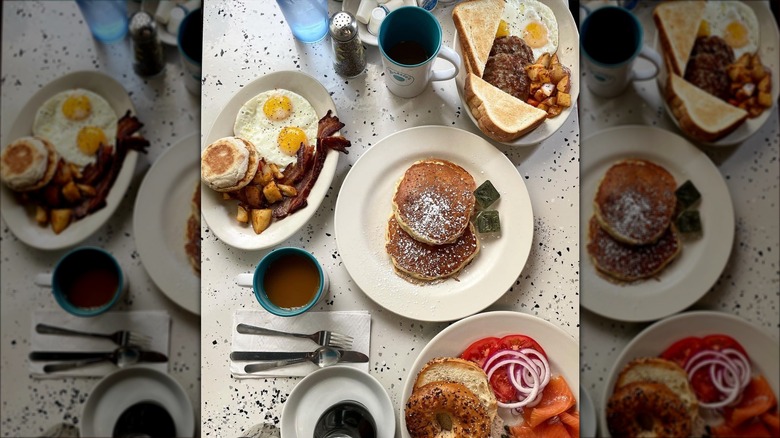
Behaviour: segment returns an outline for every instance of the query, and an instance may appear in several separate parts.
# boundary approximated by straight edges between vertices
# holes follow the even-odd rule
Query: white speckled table
[[[780,139],[777,104],[769,119],[756,134],[740,145],[726,148],[701,147],[723,174],[734,205],[736,222],[735,240],[729,261],[717,282],[706,295],[689,308],[722,311],[737,315],[756,325],[778,340],[780,327],[780,224],[778,200],[780,196]],[[632,124],[656,126],[682,135],[666,113],[655,80],[634,83],[623,95],[613,99],[596,98],[585,85],[580,94],[580,117],[581,131],[583,139],[607,127]],[[628,323],[607,319],[583,309],[581,313],[581,383],[590,392],[598,408],[602,396],[607,375],[624,346],[650,323]],[[643,3],[634,11],[643,23],[645,44],[651,44],[655,36],[655,27],[652,23],[652,7],[656,2]],[[588,145],[583,141],[581,154],[585,156],[588,152]],[[582,290],[583,295],[592,291]]]
[[[304,247],[322,261],[331,279],[330,296],[316,310],[345,310],[366,309],[371,313],[372,323],[369,370],[389,392],[397,410],[404,378],[421,348],[447,324],[420,322],[404,318],[378,307],[352,281],[337,253],[333,219],[336,197],[347,173],[362,153],[384,137],[405,128],[424,125],[449,125],[475,133],[479,132],[464,112],[454,81],[438,82],[414,100],[397,98],[389,92],[383,82],[379,49],[367,46],[368,72],[349,81],[333,73],[330,39],[309,45],[295,42],[275,2],[209,2],[205,8],[204,71],[202,118],[204,134],[228,100],[243,86],[261,75],[280,70],[298,70],[316,77],[331,93],[341,119],[347,126],[340,132],[352,141],[349,155],[341,156],[330,191],[310,223],[283,244]],[[534,238],[529,260],[513,287],[488,310],[515,310],[539,316],[558,325],[576,339],[578,332],[578,240],[579,134],[577,116],[574,110],[559,132],[537,146],[525,148],[500,147],[525,179],[535,214]],[[238,273],[251,271],[265,251],[238,251],[218,241],[209,230],[204,228],[202,291],[203,324],[202,329],[202,405],[203,437],[232,437],[260,422],[278,422],[287,396],[300,378],[238,380],[231,378],[228,366],[233,312],[237,309],[261,309],[250,290],[235,286],[232,279]],[[454,31],[450,7],[441,4],[433,11],[443,27],[445,44],[452,46]],[[329,1],[331,13],[341,8],[341,2]]]
[[[69,72],[81,70],[101,71],[115,77],[128,91],[139,118],[145,125],[140,132],[152,142],[147,155],[140,156],[132,183],[118,210],[109,221],[83,244],[102,246],[114,254],[127,273],[131,283],[129,292],[115,310],[166,310],[171,316],[169,373],[185,388],[192,402],[197,420],[200,401],[200,318],[180,308],[159,291],[145,271],[134,243],[132,213],[137,191],[144,175],[156,158],[179,139],[198,131],[199,125],[199,99],[185,91],[178,54],[174,46],[166,49],[167,65],[165,74],[148,80],[136,76],[132,69],[132,55],[129,38],[112,45],[103,45],[93,40],[75,2],[3,2],[2,43],[2,132],[3,138],[23,105],[40,87]],[[78,425],[84,403],[98,379],[90,378],[35,380],[29,376],[27,357],[29,350],[32,311],[40,309],[60,309],[50,291],[33,285],[32,278],[37,273],[47,271],[65,251],[40,251],[26,246],[15,238],[3,222],[0,229],[2,335],[0,339],[0,357],[2,397],[0,436],[37,436],[55,423],[62,422]]]

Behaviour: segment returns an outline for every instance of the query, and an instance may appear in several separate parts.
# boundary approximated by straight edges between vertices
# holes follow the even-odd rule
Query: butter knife
[[[47,351],[43,352],[31,352],[28,357],[32,361],[53,361],[72,360],[93,359],[105,357],[113,353],[112,351],[102,352],[52,352]],[[164,362],[168,360],[167,356],[161,353],[153,351],[139,351],[138,362],[151,362],[155,363]]]
[[[275,361],[295,359],[307,359],[311,352],[264,352],[242,351],[238,351],[230,353],[230,359],[236,361]],[[338,350],[341,354],[338,362],[350,362],[357,363],[368,362],[368,356],[359,352],[347,350]]]

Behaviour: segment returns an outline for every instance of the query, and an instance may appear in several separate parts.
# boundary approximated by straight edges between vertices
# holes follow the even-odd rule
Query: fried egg
[[[707,5],[699,35],[720,37],[732,48],[736,59],[745,53],[755,53],[758,49],[758,45],[760,37],[758,20],[751,7],[739,1],[709,1]]]
[[[536,0],[511,0],[506,3],[501,20],[505,22],[509,34],[521,37],[531,47],[535,61],[544,53],[554,54],[557,50],[558,44],[558,28],[557,21],[553,12],[548,6]]]
[[[118,118],[108,102],[101,96],[91,91],[83,89],[75,89],[61,92],[51,97],[38,109],[33,124],[33,135],[44,138],[51,142],[56,150],[64,160],[81,167],[85,166],[96,161],[96,153],[101,143],[113,147],[116,137]]]
[[[274,89],[259,94],[245,103],[239,111],[234,126],[234,135],[252,142],[263,160],[267,163],[274,163],[282,170],[288,165],[296,162],[296,154],[302,142],[316,147],[316,140],[318,121],[314,107],[303,97],[286,89]]]

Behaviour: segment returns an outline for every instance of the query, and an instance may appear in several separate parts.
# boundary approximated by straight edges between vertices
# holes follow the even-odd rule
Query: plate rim
[[[764,19],[764,16],[773,17],[771,10],[763,6],[765,2],[751,1],[745,2],[755,13],[760,27],[758,54],[766,55],[768,53],[775,56],[761,56],[762,63],[772,71],[772,107],[765,109],[757,119],[748,118],[739,127],[729,134],[715,141],[710,142],[700,140],[690,137],[688,133],[682,130],[679,122],[672,112],[665,97],[665,81],[668,76],[666,65],[662,64],[659,68],[659,73],[655,79],[658,91],[667,116],[681,134],[691,141],[706,146],[719,148],[724,147],[729,147],[741,144],[748,140],[766,125],[776,107],[780,93],[780,78],[777,73],[780,69],[777,53],[780,49],[780,30],[776,21],[772,18]],[[659,32],[656,25],[656,31],[651,47],[663,56],[660,46]],[[761,120],[749,128],[748,123],[754,120]],[[769,38],[764,38],[766,27],[770,33]],[[743,130],[743,126],[749,129]]]
[[[167,270],[163,266],[151,262],[150,255],[157,252],[157,248],[152,248],[146,244],[144,239],[139,240],[138,236],[147,235],[149,227],[144,227],[143,225],[145,215],[141,213],[140,205],[146,197],[142,195],[153,192],[153,188],[149,185],[152,177],[155,177],[172,158],[184,155],[183,151],[200,147],[200,136],[196,133],[192,133],[180,139],[161,154],[149,168],[140,185],[135,200],[133,216],[133,227],[134,239],[139,256],[146,272],[160,291],[168,298],[182,308],[196,315],[200,315],[200,288],[198,288],[197,299],[193,300],[188,299],[184,295],[171,291],[180,291],[178,285],[172,284],[164,274]],[[176,166],[176,170],[186,169],[194,164],[200,167],[197,156],[192,156],[192,163],[181,160],[172,161]],[[184,246],[184,239],[182,239],[182,249]],[[190,264],[186,266],[192,270]],[[199,277],[196,284],[200,284]],[[193,182],[199,184],[199,180]]]
[[[78,426],[81,436],[91,436],[95,434],[90,428],[95,421],[85,421],[92,418],[92,405],[100,401],[95,397],[103,397],[115,382],[123,379],[138,378],[154,381],[156,387],[167,386],[158,384],[163,380],[174,389],[172,393],[178,399],[186,401],[183,410],[187,417],[181,420],[188,425],[187,430],[183,432],[177,430],[177,435],[183,437],[195,437],[196,428],[196,418],[192,402],[189,396],[179,381],[169,374],[150,368],[136,365],[118,370],[105,376],[98,381],[91,390],[81,410],[81,420]]]
[[[768,341],[775,346],[780,345],[777,340],[773,338],[762,328],[737,315],[713,310],[695,310],[677,314],[657,321],[645,328],[632,338],[621,351],[613,364],[605,380],[597,411],[599,429],[604,437],[610,437],[606,416],[606,407],[611,390],[619,370],[630,360],[639,356],[627,357],[630,353],[641,345],[645,338],[668,325],[678,325],[683,324],[690,319],[703,319],[709,322],[716,320],[726,321],[727,324],[734,324],[741,327],[755,336],[762,338],[761,342]],[[706,332],[712,334],[722,332],[720,324],[712,324],[710,329],[691,330],[695,332]],[[749,348],[749,345],[743,345],[748,352],[752,362],[755,363],[755,354],[750,352],[756,348]],[[760,355],[761,359],[766,357],[777,360],[777,355]],[[778,394],[778,384],[776,379],[773,389]],[[695,336],[699,335],[688,332],[685,336]],[[772,371],[763,370],[762,365],[763,374],[768,374]],[[777,362],[773,368],[777,371]],[[659,350],[658,355],[664,350]],[[689,321],[687,327],[691,327]],[[675,341],[671,340],[668,345]]]
[[[202,182],[201,187],[201,208],[202,220],[220,241],[234,248],[242,250],[263,250],[277,245],[292,237],[306,225],[316,213],[326,197],[337,170],[340,152],[333,150],[329,150],[322,170],[307,199],[307,206],[285,219],[289,222],[273,220],[267,231],[289,223],[290,218],[297,217],[298,226],[287,225],[274,237],[267,237],[271,234],[255,234],[251,227],[245,227],[238,239],[220,226],[214,227],[214,224],[224,220],[216,217],[223,212],[213,210],[225,208],[225,201],[219,200],[219,193],[212,190]],[[311,94],[320,94],[324,110],[318,117],[323,118],[327,110],[331,110],[333,116],[338,116],[335,103],[326,87],[313,76],[300,71],[290,70],[280,70],[263,74],[239,87],[223,107],[219,110],[210,127],[201,138],[200,150],[213,141],[225,136],[216,132],[223,113],[233,107],[237,107],[236,112],[247,101],[259,93],[275,88],[274,81],[292,82],[295,76],[297,80],[305,82],[305,86],[315,90],[302,96],[311,102]],[[229,226],[240,227],[234,218]],[[229,135],[233,135],[232,122]],[[297,90],[290,90],[299,94]]]
[[[437,355],[430,353],[436,342],[441,342],[450,334],[470,325],[478,324],[482,320],[515,320],[521,323],[537,325],[544,330],[549,330],[552,334],[570,344],[565,347],[567,350],[572,349],[571,355],[576,359],[568,363],[567,373],[575,378],[577,382],[572,382],[567,378],[567,384],[572,388],[580,388],[579,369],[579,342],[559,326],[541,317],[524,312],[503,310],[478,313],[455,322],[437,333],[420,351],[417,356],[409,367],[399,395],[399,414],[401,438],[410,438],[406,425],[404,411],[405,404],[411,394],[411,387],[419,371],[426,362]],[[498,329],[495,332],[475,335],[473,340],[465,341],[462,348],[465,349],[470,343],[487,336],[502,336],[497,333],[510,334],[518,333],[518,330],[502,330]],[[577,406],[581,404],[579,391],[571,390],[577,400]]]
[[[535,230],[533,207],[525,182],[516,167],[506,155],[478,135],[455,127],[438,125],[423,125],[397,131],[381,139],[362,154],[354,164],[345,178],[336,200],[334,215],[334,229],[337,249],[344,265],[351,278],[364,294],[380,306],[398,315],[420,321],[439,322],[456,320],[479,312],[493,304],[509,291],[512,285],[521,274],[529,259]],[[408,306],[406,310],[398,309],[397,300],[382,300],[377,298],[375,293],[367,292],[367,281],[357,263],[352,263],[351,257],[354,250],[344,242],[344,231],[345,211],[353,204],[347,204],[345,193],[358,186],[354,181],[358,173],[370,166],[374,156],[385,153],[383,148],[391,148],[393,139],[400,139],[421,132],[428,132],[442,141],[429,143],[420,148],[409,150],[403,155],[394,152],[395,156],[411,163],[421,155],[430,156],[437,153],[455,153],[460,150],[443,142],[450,136],[457,136],[464,139],[462,149],[470,149],[470,153],[475,153],[475,144],[491,155],[481,157],[492,159],[493,166],[506,167],[506,172],[514,177],[515,189],[511,197],[515,201],[502,201],[515,203],[524,209],[518,213],[518,221],[525,229],[512,238],[517,240],[518,246],[512,248],[513,261],[523,261],[517,264],[516,274],[511,268],[492,272],[500,279],[500,287],[494,285],[496,295],[489,298],[489,302],[480,302],[477,309],[459,305],[457,310],[450,310],[442,314],[420,311]],[[437,287],[437,284],[427,285],[416,285],[407,282],[402,289],[409,290],[422,287]],[[485,171],[485,179],[497,180]],[[392,276],[396,276],[390,264],[387,268]],[[503,233],[498,240],[511,238]],[[375,175],[380,168],[373,167]],[[440,304],[446,300],[439,298]],[[480,252],[485,251],[484,244]],[[390,199],[387,203],[389,212]]]
[[[720,170],[704,153],[687,139],[673,132],[646,125],[622,125],[595,132],[583,140],[583,144],[600,145],[585,147],[590,150],[582,154],[580,178],[580,194],[581,200],[579,244],[580,248],[581,280],[580,285],[582,292],[580,306],[601,316],[620,321],[635,322],[645,322],[657,320],[687,309],[707,294],[725,269],[733,249],[736,221],[730,191]],[[614,161],[634,155],[652,156],[667,159],[658,148],[675,148],[678,152],[684,148],[686,154],[692,155],[697,159],[676,166],[683,169],[689,169],[693,165],[704,167],[709,172],[704,176],[716,183],[712,190],[718,194],[723,210],[732,213],[715,215],[713,219],[721,224],[714,229],[728,233],[718,235],[718,239],[713,239],[713,229],[699,242],[705,250],[710,246],[723,247],[719,257],[705,263],[703,258],[693,263],[691,270],[697,269],[707,271],[700,277],[688,276],[688,282],[706,284],[696,293],[691,293],[687,299],[677,301],[675,305],[663,311],[654,310],[650,307],[637,305],[642,301],[627,299],[622,304],[613,300],[593,299],[592,294],[586,288],[591,287],[599,291],[599,297],[603,298],[606,291],[635,286],[647,288],[648,279],[636,285],[624,285],[612,284],[598,274],[587,252],[587,225],[590,215],[584,213],[592,210],[592,197],[596,194],[587,192],[590,169],[606,159]],[[606,150],[604,139],[613,137],[638,139],[627,143],[619,149]],[[643,142],[651,142],[654,136],[666,137],[666,141],[653,144],[651,148],[640,149]],[[670,284],[665,291],[667,295],[684,283],[685,279]],[[669,269],[675,269],[681,260],[676,261]],[[681,173],[671,168],[671,173]],[[718,269],[702,269],[714,266]],[[678,294],[678,298],[686,296]],[[701,184],[696,185],[702,190]]]
[[[570,92],[572,104],[556,117],[544,121],[540,126],[511,142],[498,142],[486,136],[479,127],[468,105],[465,100],[464,89],[466,70],[463,64],[462,50],[460,46],[457,29],[455,30],[453,40],[453,50],[457,52],[461,58],[460,70],[455,79],[456,87],[461,104],[465,112],[480,135],[491,141],[501,144],[514,147],[528,147],[538,145],[558,133],[574,111],[579,96],[581,79],[579,62],[580,56],[579,30],[571,13],[562,2],[555,0],[538,0],[555,12],[558,11],[563,17],[555,15],[557,23],[564,19],[566,29],[573,32],[572,37],[575,41],[570,49],[573,51],[572,58],[577,61],[565,66],[570,69],[571,87]],[[540,127],[548,125],[548,121],[550,126],[547,133],[539,135]],[[560,23],[559,25],[559,44],[556,54],[562,50],[561,42]]]
[[[73,247],[94,235],[113,215],[121,203],[132,181],[139,155],[137,151],[131,149],[127,153],[123,164],[106,198],[106,206],[71,224],[58,235],[53,233],[50,226],[38,226],[26,211],[26,206],[18,204],[12,191],[4,184],[0,184],[0,215],[14,236],[29,247],[47,251],[55,251]],[[129,110],[131,115],[137,115],[136,109],[125,87],[113,77],[100,71],[90,70],[78,70],[60,76],[50,81],[35,91],[17,113],[13,123],[3,139],[4,145],[17,138],[27,135],[32,135],[32,125],[27,129],[19,127],[26,124],[19,120],[26,113],[34,114],[38,105],[34,105],[37,101],[43,102],[58,92],[79,87],[98,93],[109,103],[119,119]],[[105,96],[97,90],[104,87],[114,89],[115,93]],[[119,109],[119,105],[127,105],[127,108]],[[74,82],[78,85],[65,85]],[[17,135],[18,131],[26,131]]]
[[[392,401],[386,389],[377,378],[373,376],[369,373],[356,368],[337,364],[332,366],[319,369],[312,372],[301,379],[292,389],[286,401],[282,410],[280,425],[281,438],[299,438],[294,430],[285,432],[285,425],[290,424],[286,419],[292,418],[290,411],[294,409],[292,401],[298,402],[301,392],[306,390],[311,385],[330,377],[330,374],[342,374],[342,377],[352,379],[360,379],[367,388],[381,393],[382,397],[378,397],[382,404],[390,407],[390,411],[394,412]],[[392,422],[393,430],[389,436],[395,436],[396,422],[394,417]],[[293,424],[287,427],[295,426],[293,418]]]

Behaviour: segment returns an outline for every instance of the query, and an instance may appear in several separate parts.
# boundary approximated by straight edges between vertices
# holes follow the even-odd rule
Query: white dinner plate
[[[588,391],[584,387],[580,386],[580,403],[579,407],[580,423],[580,436],[584,438],[591,438],[597,436],[598,417],[596,411],[594,403]]]
[[[200,182],[199,137],[196,133],[180,140],[164,152],[149,169],[139,189],[135,204],[133,218],[133,226],[136,245],[142,262],[149,275],[160,290],[175,303],[193,313],[200,314],[200,278],[189,262],[185,249],[187,223],[192,210],[191,203],[195,190]]]
[[[371,414],[377,426],[377,438],[394,438],[396,425],[393,406],[388,394],[379,381],[369,374],[351,367],[337,365],[317,370],[302,379],[293,389],[284,405],[281,418],[281,438],[311,438],[317,421],[328,408],[342,401],[355,401],[363,405]]]
[[[74,221],[58,235],[53,232],[50,225],[45,227],[39,226],[26,207],[17,202],[12,191],[0,183],[0,212],[8,227],[19,240],[32,247],[44,250],[58,250],[71,247],[88,238],[110,218],[122,200],[131,182],[139,153],[131,149],[127,154],[121,169],[107,197],[105,206],[81,219]],[[110,76],[94,71],[80,71],[65,75],[49,83],[37,91],[25,104],[7,133],[2,144],[6,145],[18,138],[32,135],[32,123],[39,107],[49,98],[60,92],[77,88],[87,89],[101,95],[109,104],[119,120],[129,109],[132,115],[136,112],[125,88]]]
[[[113,429],[121,414],[128,408],[140,402],[152,402],[166,409],[173,419],[178,437],[193,437],[195,433],[195,417],[192,404],[187,394],[179,383],[170,375],[144,367],[132,367],[117,371],[101,379],[90,393],[84,405],[79,426],[81,437],[113,437]]]
[[[363,43],[370,46],[378,46],[378,35],[371,34],[368,30],[367,25],[358,21],[358,35]],[[346,11],[350,13],[355,17],[361,1],[359,0],[343,0],[342,5],[342,11]],[[416,0],[404,0],[404,6],[417,6]]]
[[[759,1],[748,1],[744,3],[753,9],[758,20],[760,31],[760,36],[757,40],[759,45],[758,51],[762,63],[772,71],[772,80],[771,91],[773,106],[767,109],[757,118],[749,118],[733,132],[726,136],[713,142],[704,142],[692,139],[698,143],[714,146],[731,146],[741,143],[750,137],[766,123],[778,101],[780,94],[780,57],[778,53],[780,49],[780,33],[773,14],[769,7],[769,2]],[[657,78],[658,91],[664,96],[668,76],[665,64],[663,64]],[[679,122],[672,112],[666,100],[662,99],[668,115],[679,129]],[[662,52],[657,31],[654,40],[654,49],[660,53]],[[689,135],[681,130],[684,135]]]
[[[335,210],[335,230],[337,247],[347,271],[364,293],[381,306],[399,315],[423,321],[449,321],[479,312],[499,299],[511,286],[520,274],[527,260],[533,238],[534,223],[531,202],[523,179],[511,161],[502,153],[479,136],[456,128],[440,126],[422,126],[399,131],[381,140],[364,153],[356,162],[345,179],[337,199]],[[414,162],[429,158],[445,159],[461,166],[473,176],[477,186],[489,179],[502,197],[490,208],[500,212],[501,236],[480,235],[481,250],[472,261],[456,277],[430,284],[414,284],[398,276],[385,248],[385,232],[392,209],[392,199],[396,183]]]
[[[717,280],[728,260],[734,240],[735,226],[734,213],[729,191],[719,170],[704,153],[682,137],[670,132],[647,126],[623,126],[598,132],[583,142],[584,147],[581,156],[581,211],[580,217],[581,305],[587,309],[605,317],[626,321],[649,321],[659,319],[687,308],[703,296]],[[589,221],[593,214],[593,200],[600,180],[612,164],[627,158],[647,159],[664,167],[673,175],[679,188],[686,180],[691,180],[701,194],[701,200],[697,205],[703,228],[702,237],[690,239],[682,236],[682,252],[657,277],[626,284],[620,284],[606,279],[598,273],[587,251]]]
[[[420,352],[407,374],[402,391],[402,398],[399,400],[402,438],[410,438],[405,424],[404,406],[412,393],[417,374],[427,362],[436,357],[457,357],[473,342],[486,337],[500,337],[512,334],[521,334],[531,337],[544,349],[548,359],[552,375],[562,375],[579,404],[579,353],[578,342],[558,326],[540,318],[524,313],[508,311],[496,311],[483,313],[469,317],[454,323],[437,334]],[[509,424],[517,422],[506,409],[499,409],[499,413]]]
[[[574,19],[565,2],[558,0],[539,0],[551,8],[558,24],[559,36],[559,45],[556,52],[562,64],[570,70],[571,88],[570,92],[572,105],[564,110],[558,116],[546,119],[540,126],[512,142],[502,143],[512,146],[530,146],[540,143],[558,131],[574,109],[578,98],[580,86],[579,53],[580,45],[578,31]],[[458,36],[456,31],[453,49],[461,56],[461,64],[456,81],[457,89],[466,113],[471,121],[478,127],[477,122],[464,98],[464,87],[467,74],[464,63]]]
[[[599,411],[600,430],[603,436],[610,436],[606,418],[606,407],[618,374],[627,363],[636,358],[645,357],[658,357],[664,350],[675,342],[689,336],[696,336],[700,337],[712,334],[724,334],[732,337],[742,345],[748,354],[752,364],[753,374],[762,374],[767,380],[776,396],[780,393],[780,376],[777,371],[780,367],[780,347],[777,340],[773,339],[765,330],[759,328],[737,316],[720,312],[708,311],[694,311],[679,314],[657,322],[645,329],[629,342],[618,357],[605,383]]]
[[[290,237],[306,224],[316,211],[325,197],[335,174],[340,152],[329,150],[322,170],[307,199],[307,206],[281,220],[273,220],[267,229],[260,234],[255,234],[250,224],[239,223],[236,219],[237,201],[224,201],[219,193],[202,184],[202,208],[203,218],[215,235],[225,243],[238,249],[253,250],[265,249],[277,245]],[[211,143],[221,138],[234,135],[233,130],[235,119],[241,107],[249,100],[261,92],[281,88],[297,93],[309,101],[317,115],[318,119],[324,117],[329,109],[336,117],[336,109],[329,92],[314,78],[307,74],[295,71],[278,71],[260,77],[242,87],[220,112],[204,139],[201,150]]]

